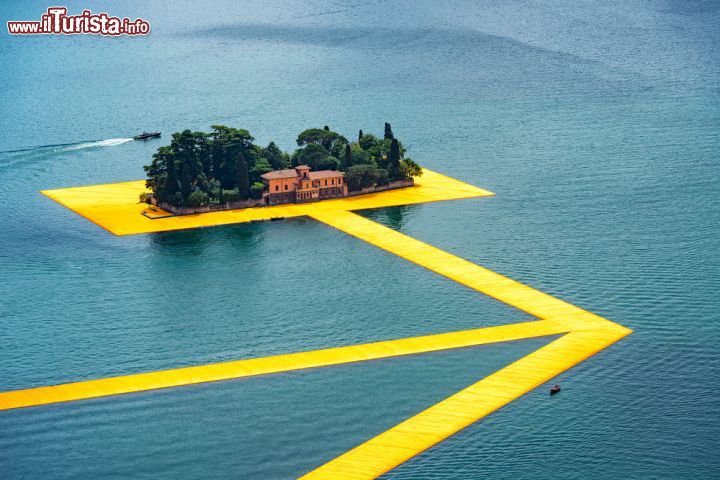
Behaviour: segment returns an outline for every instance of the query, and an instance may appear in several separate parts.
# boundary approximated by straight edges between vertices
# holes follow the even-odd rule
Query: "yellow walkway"
[[[20,390],[0,393],[0,410],[4,410],[120,394],[246,377],[303,369],[457,348],[564,333],[546,322],[527,322],[513,325],[491,327],[478,329],[341,347],[205,365],[79,382]]]
[[[535,327],[555,332],[571,332],[562,337],[353,449],[302,477],[304,479],[370,479],[379,476],[499,408],[629,334],[631,330],[558,299],[350,212],[340,212],[329,209],[312,215],[315,219],[526,312],[542,320],[530,323]]]
[[[203,227],[283,216],[308,216],[530,314],[539,320],[522,323],[289,354],[131,375],[0,393],[0,410],[10,409],[185,385],[369,360],[542,336],[564,334],[556,340],[349,451],[301,477],[305,479],[372,479],[390,470],[629,334],[631,330],[563,301],[357,215],[351,210],[492,195],[488,192],[439,174],[425,170],[425,175],[414,188],[304,205],[293,205],[212,213],[179,217],[150,219],[140,214],[147,206],[137,203],[138,194],[144,190],[142,181],[47,191],[43,193],[113,233],[121,235]]]
[[[356,210],[485,196],[491,196],[493,193],[425,169],[424,173],[412,187],[340,199],[326,200],[319,203],[295,204],[214,212],[165,218],[149,218],[141,214],[149,205],[139,202],[139,195],[146,191],[144,180],[48,190],[40,192],[117,236],[206,227],[270,219],[274,217],[293,217],[310,215],[317,209],[330,207],[340,210]]]

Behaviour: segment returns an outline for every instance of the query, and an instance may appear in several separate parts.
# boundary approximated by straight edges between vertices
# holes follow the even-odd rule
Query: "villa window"
[[[286,185],[288,184],[284,185],[284,188],[287,192],[288,188],[288,185]]]
[[[277,184],[275,187],[275,191],[279,191],[279,187]]]
[[[335,180],[333,178],[331,181],[332,186],[333,185],[335,184]]]

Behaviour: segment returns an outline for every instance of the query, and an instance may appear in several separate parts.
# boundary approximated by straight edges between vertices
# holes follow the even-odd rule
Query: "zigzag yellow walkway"
[[[379,476],[501,407],[629,334],[631,330],[534,289],[350,212],[328,211],[312,214],[315,219],[526,312],[541,319],[540,321],[513,325],[528,328],[528,337],[533,336],[531,330],[541,329],[548,333],[568,333],[560,338],[355,448],[302,477],[304,479],[371,479]]]
[[[523,323],[333,348],[253,359],[182,368],[0,393],[0,410],[4,410],[259,375],[522,339],[563,334],[558,339],[306,474],[302,479],[373,479],[390,470],[629,334],[630,330],[570,304],[350,212],[357,209],[491,195],[491,193],[426,170],[424,179],[411,189],[312,204],[212,213],[180,217],[150,219],[139,214],[145,207],[137,204],[137,196],[145,189],[141,181],[42,192],[115,234],[122,235],[235,223],[276,216],[282,211],[287,216],[306,215],[535,316],[539,320]]]

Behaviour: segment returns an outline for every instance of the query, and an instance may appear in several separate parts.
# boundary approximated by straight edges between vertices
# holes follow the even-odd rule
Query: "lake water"
[[[358,129],[379,134],[387,120],[419,164],[498,193],[493,197],[364,212],[373,219],[634,329],[635,333],[559,377],[564,393],[551,399],[541,387],[387,474],[387,479],[566,478],[720,478],[720,335],[718,302],[720,233],[720,6],[713,2],[553,2],[309,1],[255,2],[204,5],[192,1],[165,7],[138,1],[91,3],[92,10],[151,21],[153,32],[147,38],[0,37],[0,391],[85,379],[523,321],[527,315],[309,219],[117,238],[40,195],[37,190],[143,178],[142,166],[173,131],[221,123],[250,130],[262,145],[272,140],[290,150],[300,129],[328,125],[352,138]],[[539,339],[0,413],[0,478],[290,478],[302,474],[548,342]],[[49,3],[4,3],[0,7],[3,20],[36,20]],[[134,133],[151,129],[164,131],[163,141],[128,141]],[[90,5],[70,3],[71,14]]]

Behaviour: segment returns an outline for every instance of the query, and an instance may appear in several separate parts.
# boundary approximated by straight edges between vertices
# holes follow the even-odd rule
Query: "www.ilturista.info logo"
[[[67,15],[67,7],[49,7],[46,13],[42,15],[40,21],[7,21],[8,32],[13,35],[29,35],[62,34],[68,35],[81,34],[90,34],[111,36],[132,35],[147,35],[150,31],[150,23],[140,18],[133,20],[111,16],[106,13],[93,14],[90,10],[85,10],[79,15]]]

